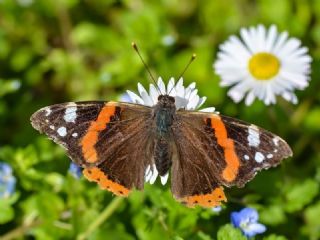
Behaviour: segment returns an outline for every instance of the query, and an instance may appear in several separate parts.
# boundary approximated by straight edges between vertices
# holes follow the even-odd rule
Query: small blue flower
[[[0,161],[0,198],[7,198],[11,196],[14,192],[15,191],[16,179],[12,174],[12,169],[10,165],[6,163],[1,163]]]
[[[76,178],[80,178],[82,175],[82,168],[80,167],[76,164],[72,162],[71,161],[69,168],[69,172]]]
[[[232,212],[231,215],[231,222],[236,228],[240,228],[244,235],[248,237],[252,237],[258,234],[260,234],[266,231],[266,227],[262,224],[258,223],[258,213],[255,209],[249,208],[245,208],[238,212]]]

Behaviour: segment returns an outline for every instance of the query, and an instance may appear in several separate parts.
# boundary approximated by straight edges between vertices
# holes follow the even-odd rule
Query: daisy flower
[[[256,27],[244,28],[240,29],[240,39],[236,36],[232,36],[224,43],[220,45],[216,62],[214,64],[215,71],[221,78],[220,85],[224,87],[229,86],[233,86],[227,93],[235,102],[240,102],[244,97],[246,105],[251,105],[255,98],[262,100],[267,105],[276,103],[276,95],[280,95],[285,99],[295,104],[297,103],[297,97],[293,92],[295,88],[301,90],[307,87],[309,83],[310,64],[312,60],[308,53],[308,48],[301,46],[301,40],[294,38],[289,38],[287,32],[279,33],[273,24],[268,30],[261,24]]]
[[[171,78],[166,86],[161,77],[159,77],[157,82],[157,86],[150,83],[149,92],[138,82],[138,89],[139,95],[127,89],[127,94],[122,95],[120,98],[122,101],[135,103],[147,106],[153,106],[157,104],[159,95],[165,95],[167,94],[175,98],[175,104],[177,109],[193,110],[197,110],[203,105],[206,100],[206,97],[200,97],[196,88],[196,83],[194,82],[189,85],[190,86],[185,87],[183,83],[183,78],[180,78],[175,84],[175,79]],[[145,181],[152,184],[157,180],[158,172],[155,165],[147,167],[145,175]],[[213,112],[217,113],[214,107],[210,107],[198,110],[204,112]],[[160,176],[161,183],[165,185],[168,179],[168,173],[164,176]]]

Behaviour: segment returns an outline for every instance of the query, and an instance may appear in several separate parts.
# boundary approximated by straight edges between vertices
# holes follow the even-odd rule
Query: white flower
[[[171,78],[166,86],[163,81],[161,77],[159,77],[157,83],[157,88],[154,84],[150,84],[149,92],[138,82],[138,87],[139,95],[127,89],[127,94],[123,95],[120,97],[122,101],[130,102],[143,105],[149,106],[153,106],[157,104],[159,95],[165,95],[167,94],[175,98],[175,104],[177,109],[196,110],[206,101],[206,97],[198,97],[198,91],[196,88],[196,83],[191,83],[188,87],[184,87],[182,77],[176,84],[174,78]],[[146,169],[145,174],[145,182],[149,182],[151,185],[155,182],[158,176],[158,172],[155,165],[149,166],[148,165]],[[210,107],[199,110],[199,111],[213,113],[213,112],[217,113],[214,107]],[[168,180],[169,172],[165,175],[160,177],[161,182],[164,186]],[[128,101],[128,95],[131,101]]]
[[[221,86],[233,86],[227,93],[235,102],[241,101],[246,96],[245,101],[246,105],[250,105],[256,97],[261,100],[267,105],[276,103],[276,95],[280,95],[285,99],[295,104],[297,103],[297,98],[293,91],[295,89],[301,90],[307,87],[309,83],[310,64],[312,59],[308,54],[308,49],[301,46],[301,41],[296,38],[288,38],[288,32],[278,33],[276,26],[272,25],[268,30],[262,24],[257,27],[242,28],[240,32],[241,39],[233,35],[226,42],[221,45],[217,60],[214,64],[215,71],[222,79],[220,83]]]
[[[158,90],[155,85],[150,83],[149,92],[138,82],[138,89],[140,96],[131,91],[127,90],[127,92],[133,103],[149,106],[153,106],[157,104],[159,95],[163,95],[167,94],[175,98],[175,104],[177,109],[195,110],[199,108],[206,101],[206,97],[199,97],[195,82],[191,83],[188,87],[184,87],[183,82],[183,78],[180,78],[176,85],[174,78],[171,77],[166,87],[161,77],[159,77],[157,82]],[[205,112],[214,112],[216,108],[212,107],[199,110]]]

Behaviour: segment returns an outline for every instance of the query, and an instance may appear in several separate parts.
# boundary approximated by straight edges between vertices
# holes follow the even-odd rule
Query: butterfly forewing
[[[33,127],[47,135],[56,142],[61,145],[66,149],[68,154],[73,161],[84,168],[84,175],[90,180],[98,182],[100,186],[109,190],[119,195],[127,195],[130,190],[134,187],[141,189],[143,188],[144,176],[146,166],[151,164],[151,155],[152,141],[149,131],[145,131],[149,124],[151,112],[150,108],[138,105],[123,103],[93,101],[91,102],[63,103],[50,106],[41,109],[32,115],[31,120]]]

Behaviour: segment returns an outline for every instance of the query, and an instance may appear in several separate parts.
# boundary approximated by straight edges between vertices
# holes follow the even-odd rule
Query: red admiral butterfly
[[[85,177],[90,180],[99,183],[100,187],[120,196],[128,196],[132,189],[142,190],[146,181],[154,182],[158,173],[163,184],[167,181],[169,172],[171,173],[171,191],[176,199],[190,207],[197,205],[204,207],[212,207],[220,205],[222,201],[227,201],[222,186],[229,187],[233,186],[242,187],[256,175],[257,171],[278,165],[282,159],[292,155],[292,151],[285,141],[273,134],[254,125],[213,112],[192,111],[204,102],[205,98],[199,98],[194,83],[185,89],[181,80],[175,85],[172,78],[166,90],[162,80],[158,82],[158,87],[162,94],[157,93],[154,86],[150,87],[150,97],[142,86],[138,85],[141,98],[129,91],[138,104],[119,102],[108,102],[96,101],[56,104],[40,109],[31,116],[32,127],[43,132],[56,142],[64,147],[72,161],[84,168],[83,172]]]
[[[284,140],[277,136],[252,124],[219,114],[177,109],[175,103],[178,98],[164,94],[159,96],[155,106],[148,106],[119,102],[104,102],[96,101],[58,104],[43,108],[32,115],[31,121],[34,128],[46,134],[56,142],[66,148],[68,154],[73,161],[84,168],[84,176],[90,180],[98,183],[101,187],[121,196],[127,196],[133,188],[142,190],[146,178],[150,178],[154,170],[162,177],[160,181],[165,182],[171,168],[171,189],[175,198],[189,206],[199,205],[205,207],[211,207],[220,205],[222,201],[227,201],[222,186],[230,187],[235,185],[241,187],[255,176],[257,171],[278,165],[282,159],[292,155],[291,149]]]

